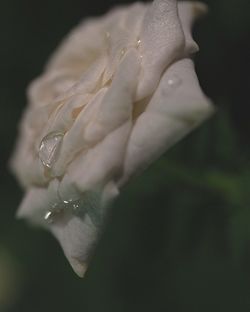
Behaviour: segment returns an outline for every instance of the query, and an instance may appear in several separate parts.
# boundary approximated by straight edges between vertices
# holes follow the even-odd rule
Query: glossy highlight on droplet
[[[64,209],[63,205],[60,204],[62,203],[54,203],[46,212],[44,216],[44,220],[49,224],[53,224],[63,211]]]
[[[53,221],[53,212],[49,210],[49,211],[46,212],[44,216],[44,220],[49,223],[52,223]]]

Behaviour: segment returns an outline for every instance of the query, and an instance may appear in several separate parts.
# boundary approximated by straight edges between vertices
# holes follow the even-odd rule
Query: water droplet
[[[79,203],[73,203],[73,210],[75,210],[79,209]]]
[[[71,199],[67,200],[63,200],[63,209],[68,210],[75,211],[80,208],[81,203],[81,199]]]
[[[42,140],[39,147],[39,152],[38,154],[39,158],[45,167],[50,168],[51,168],[58,158],[61,145],[64,135],[63,133],[54,131],[45,136]]]
[[[47,221],[48,223],[52,222],[53,214],[53,212],[51,211],[47,211],[45,214],[44,218],[46,222]]]
[[[51,208],[46,212],[44,216],[44,220],[49,224],[50,224],[54,223],[55,219],[62,213],[63,209],[63,207],[57,203],[53,204]]]
[[[63,202],[65,205],[69,204],[72,200],[63,200]]]
[[[122,58],[125,54],[126,50],[127,49],[123,48],[120,53],[120,58]]]
[[[45,214],[44,216],[44,220],[49,224],[55,223],[54,222],[59,213],[59,211],[48,210]]]
[[[174,75],[169,79],[168,80],[168,86],[172,88],[173,89],[177,88],[181,83],[181,79],[176,75]]]

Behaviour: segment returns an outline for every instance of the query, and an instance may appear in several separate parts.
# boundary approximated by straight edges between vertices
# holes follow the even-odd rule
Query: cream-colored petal
[[[147,5],[140,3],[135,3],[126,10],[118,24],[114,27],[110,27],[107,33],[108,47],[108,60],[103,80],[105,83],[111,79],[126,53],[128,51],[132,48],[138,48],[138,43],[140,31],[142,26],[142,22],[145,14]]]
[[[76,94],[81,93],[94,93],[97,89],[101,87],[101,77],[104,71],[106,64],[106,56],[104,55],[95,60],[89,67],[86,71],[83,72],[76,84],[75,84],[69,89],[65,92],[59,95],[56,99],[56,101],[63,101],[68,99]]]
[[[80,113],[69,131],[65,135],[62,144],[61,149],[58,160],[53,167],[52,170],[54,176],[60,176],[64,173],[67,166],[76,156],[81,150],[87,149],[90,145],[88,141],[84,139],[84,132],[87,126],[90,121],[95,115],[100,106],[108,89],[104,88],[99,91],[87,105]]]
[[[138,81],[138,76],[140,68],[140,59],[138,54],[135,49],[131,49],[125,56],[115,75],[111,85],[108,90],[104,98],[96,117],[91,124],[90,128],[85,129],[88,133],[88,139],[89,141],[93,132],[93,136],[95,132],[95,124],[99,130],[100,125],[103,129],[103,136],[116,128],[125,122],[132,117],[133,103],[136,89]]]
[[[142,30],[140,35],[141,43],[139,47],[139,50],[142,56],[142,69],[137,92],[137,101],[152,94],[159,82],[161,75],[172,62],[183,55],[185,44],[185,40],[183,30],[179,18],[176,0],[155,0],[147,10],[142,26]]]
[[[77,192],[72,185],[68,184],[66,194],[57,179],[50,182],[49,188],[36,188],[34,187],[29,190],[23,200],[17,214],[19,218],[27,218],[33,223],[50,229],[60,243],[65,254],[76,273],[82,277],[87,269],[87,263],[92,253],[92,249],[96,241],[98,233],[98,229],[89,216],[98,213],[97,207],[93,207],[93,202],[91,202],[83,196],[82,205],[77,212],[66,208],[62,212],[57,215],[54,220],[49,223],[47,223],[44,219],[46,212],[52,209],[55,204],[64,206],[61,196],[73,199]],[[70,183],[69,178],[64,184]]]
[[[27,191],[18,210],[17,215],[20,218],[26,218],[33,222],[41,224],[45,226],[44,217],[45,214],[52,206],[60,201],[57,190],[58,191],[59,181],[55,179],[50,182],[48,187],[37,187],[33,186]]]
[[[77,116],[74,115],[74,113],[78,109],[82,109],[90,102],[93,97],[94,96],[86,92],[82,93],[73,95],[63,103],[58,108],[50,117],[47,121],[47,125],[44,129],[42,133],[41,138],[47,134],[54,131],[65,133],[66,132],[71,128]]]
[[[127,30],[117,26],[110,30],[108,37],[109,35],[108,41],[109,39],[109,45],[107,53],[108,53],[108,59],[106,69],[104,74],[103,81],[105,83],[112,79],[115,72],[119,66],[124,55],[128,48],[128,45],[131,40],[131,35]]]
[[[96,96],[79,115],[72,127],[66,134],[63,141],[60,156],[53,170],[55,176],[59,176],[63,174],[66,167],[74,158],[78,152],[82,150],[85,153],[86,148],[90,148],[103,139],[110,132],[132,118],[133,98],[137,82],[140,63],[136,50],[132,50],[127,53],[118,70],[109,89],[101,89]],[[52,130],[46,130],[46,134]]]
[[[102,17],[100,19],[100,23],[102,31],[104,31],[106,35],[114,28],[114,26],[120,27],[123,24],[127,14],[128,14],[129,7],[125,5],[120,5],[113,8],[109,11]]]
[[[69,215],[70,216],[65,215],[63,219],[60,220],[60,222],[56,222],[50,226],[52,232],[58,240],[64,252],[72,267],[78,276],[83,277],[86,271],[90,256],[91,256],[93,247],[97,239],[97,229],[92,222],[87,213],[86,215],[81,217]]]
[[[28,126],[27,124],[23,123],[21,128],[21,132],[18,143],[16,146],[15,151],[10,161],[10,166],[12,171],[18,178],[21,184],[25,188],[27,188],[34,183],[34,184],[42,186],[42,185],[46,184],[47,180],[43,175],[44,168],[38,158],[35,149],[34,142],[36,135],[33,129]]]
[[[68,173],[71,179],[74,183],[79,191],[83,192],[96,189],[99,187],[103,188],[110,179],[114,179],[121,175],[126,146],[133,122],[129,121],[113,131],[94,147],[87,150],[85,154],[80,154],[68,168]]]
[[[30,105],[34,107],[42,107],[47,105],[60,95],[64,93],[74,85],[79,77],[69,72],[61,70],[50,70],[49,72],[34,80],[30,85],[28,89],[28,97]]]
[[[185,50],[187,55],[193,54],[199,50],[199,48],[197,44],[193,39],[191,31],[193,25],[196,20],[207,12],[207,7],[204,3],[198,2],[180,1],[182,2],[178,2],[178,11],[182,26],[184,31],[185,37]]]
[[[131,5],[127,11],[127,12],[122,24],[122,27],[132,34],[133,34],[135,38],[140,33],[142,25],[143,20],[146,13],[146,11],[150,5],[150,3],[145,3],[137,2],[133,4],[131,4]]]
[[[118,185],[123,185],[132,175],[139,172],[144,169],[175,143],[201,123],[205,119],[210,116],[214,109],[210,101],[202,92],[194,69],[193,62],[189,59],[183,59],[173,64],[166,72],[161,80],[160,84],[146,109],[146,111],[139,116],[132,131],[128,144],[125,160],[124,169],[124,176]]]
[[[46,70],[53,70],[60,69],[58,70],[66,69],[78,74],[82,74],[103,52],[103,49],[105,49],[106,43],[105,31],[102,28],[102,21],[97,18],[93,18],[84,21],[81,23],[74,29],[68,35],[63,41],[56,51],[52,56],[46,67]]]

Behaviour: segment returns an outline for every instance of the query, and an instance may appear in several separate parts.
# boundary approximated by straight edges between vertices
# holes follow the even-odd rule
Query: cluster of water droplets
[[[55,163],[58,159],[60,155],[60,151],[64,135],[64,133],[60,132],[53,131],[46,135],[41,141],[39,147],[38,156],[43,165],[48,171],[51,176],[53,176],[51,172]],[[72,213],[76,213],[79,208],[81,203],[81,199],[73,200],[74,199],[65,200],[61,199],[60,195],[58,193],[58,202],[53,203],[44,216],[45,221],[50,224],[55,222],[59,216],[61,216],[65,211],[69,211]]]
[[[66,213],[76,215],[81,218],[85,218],[84,217],[87,212],[94,224],[99,224],[100,220],[100,214],[98,210],[100,199],[100,193],[98,192],[89,191],[78,198],[62,199],[61,194],[60,196],[59,191],[57,195],[58,200],[50,206],[44,215],[44,219],[48,224],[52,224],[56,222]],[[48,169],[50,174],[54,164],[55,164],[59,156],[64,134],[60,132],[51,132],[43,138],[40,144],[39,149],[38,155],[40,160],[46,169]]]
[[[66,200],[61,200],[60,198],[60,200],[52,205],[51,206],[45,213],[44,216],[44,220],[49,224],[51,224],[55,222],[66,212],[73,214],[78,214],[82,206],[82,201],[81,199],[73,200],[74,199]]]
[[[88,214],[94,225],[98,226],[101,224],[103,216],[101,211],[99,210],[101,197],[99,192],[89,191],[84,193],[80,198],[74,199],[63,200],[58,192],[58,201],[51,205],[51,207],[46,211],[44,215],[44,219],[48,224],[52,224],[57,222],[63,215],[67,214],[74,215],[84,220],[85,215]]]

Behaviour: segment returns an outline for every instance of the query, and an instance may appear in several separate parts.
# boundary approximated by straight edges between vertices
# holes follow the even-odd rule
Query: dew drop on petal
[[[81,203],[81,199],[70,199],[66,200],[63,200],[63,209],[66,210],[75,211],[80,208]]]
[[[74,203],[73,206],[74,211],[75,210],[79,209],[79,204],[78,203]]]
[[[176,88],[181,84],[181,80],[177,75],[173,75],[170,79],[169,77],[167,84],[168,82],[168,86],[172,89],[175,89]]]
[[[68,200],[63,200],[64,205],[66,205],[70,204],[71,201],[72,203],[72,200],[70,199]]]
[[[43,138],[40,144],[38,154],[39,158],[45,167],[50,168],[51,168],[58,158],[60,149],[64,135],[63,133],[59,132],[51,132]]]
[[[120,52],[120,59],[125,55],[126,51],[126,49],[124,47]]]
[[[50,210],[46,212],[44,216],[44,220],[49,223],[52,223],[53,221],[53,212]]]

